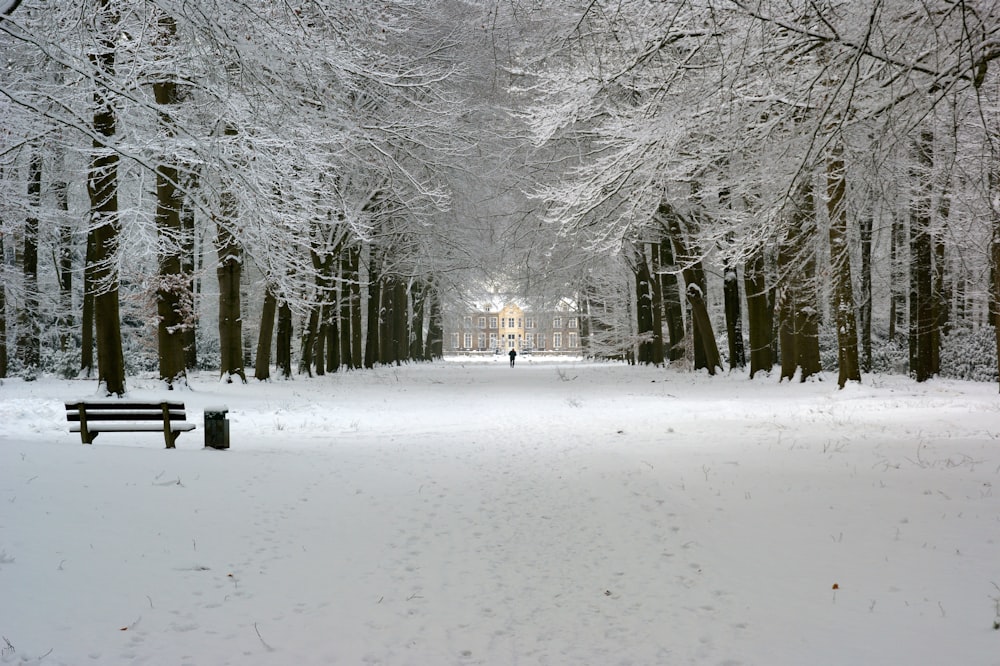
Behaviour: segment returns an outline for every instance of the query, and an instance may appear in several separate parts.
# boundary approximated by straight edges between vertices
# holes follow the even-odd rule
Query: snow
[[[506,358],[391,367],[265,384],[223,384],[212,375],[193,376],[190,390],[166,395],[152,379],[130,378],[130,398],[183,398],[198,429],[180,436],[173,451],[155,434],[104,433],[89,447],[68,431],[62,401],[95,396],[95,382],[3,380],[0,392],[0,664],[696,664],[729,665],[1000,664],[1000,632],[993,628],[1000,609],[1000,405],[995,384],[872,376],[839,392],[833,380],[798,383],[581,362],[559,363],[522,356],[512,370]],[[202,409],[227,405],[232,447],[226,452],[203,448]]]

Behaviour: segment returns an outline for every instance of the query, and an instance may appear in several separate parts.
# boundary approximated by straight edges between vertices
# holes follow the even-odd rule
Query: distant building
[[[446,322],[445,343],[445,354],[496,353],[507,353],[511,348],[526,353],[562,354],[573,355],[581,354],[582,348],[580,318],[568,302],[563,302],[554,311],[536,312],[515,302],[496,304],[487,302],[478,305],[475,309],[454,317]]]

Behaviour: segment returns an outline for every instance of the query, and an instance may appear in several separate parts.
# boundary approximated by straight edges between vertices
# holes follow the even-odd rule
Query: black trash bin
[[[228,408],[224,406],[220,407],[205,407],[204,415],[205,446],[216,449],[229,449],[229,422],[227,418]]]

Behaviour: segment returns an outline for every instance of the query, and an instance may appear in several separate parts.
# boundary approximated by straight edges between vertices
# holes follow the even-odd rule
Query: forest
[[[1000,343],[1000,73],[1000,6],[992,0],[358,0],[0,0],[0,115],[0,377],[31,379],[47,374],[97,380],[100,394],[124,395],[128,376],[149,372],[169,388],[184,388],[190,370],[217,370],[222,381],[272,380],[437,358],[450,313],[462,313],[482,292],[514,294],[541,307],[569,296],[577,307],[587,354],[651,365],[678,364],[712,374],[738,368],[796,382],[834,371],[841,388],[869,371],[904,373],[921,382],[942,375],[996,383]]]

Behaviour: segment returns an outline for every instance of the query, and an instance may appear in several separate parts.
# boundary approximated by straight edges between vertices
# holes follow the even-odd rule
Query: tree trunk
[[[843,388],[848,381],[861,381],[858,353],[857,328],[850,261],[850,249],[848,241],[848,226],[846,200],[846,183],[845,166],[842,154],[843,146],[838,141],[833,147],[830,159],[827,165],[827,202],[829,221],[829,235],[831,263],[833,307],[837,333],[838,347],[839,387]]]
[[[638,340],[637,362],[641,364],[653,364],[653,320],[652,311],[653,305],[651,289],[651,277],[645,255],[640,246],[635,253],[635,264],[634,272],[636,307],[636,317]]]
[[[907,317],[907,289],[906,285],[907,275],[906,260],[903,255],[903,250],[907,242],[907,235],[902,216],[894,213],[890,235],[890,297],[889,336],[890,340],[894,340],[906,329]]]
[[[382,305],[380,261],[376,247],[372,245],[370,251],[368,293],[367,316],[367,328],[364,363],[365,368],[372,368],[379,362],[381,345],[380,334],[381,329],[380,320]]]
[[[686,295],[691,307],[692,317],[695,330],[712,332],[711,323],[703,293],[696,283],[692,282],[687,286]],[[701,334],[701,341],[704,351],[706,360],[705,365],[710,375],[715,375],[717,369],[723,369],[720,355],[714,336]]]
[[[321,306],[315,303],[310,309],[306,325],[302,333],[302,337],[300,345],[299,374],[304,374],[312,378],[312,372],[314,344],[318,331]]]
[[[220,375],[227,383],[231,383],[234,375],[240,377],[242,382],[246,383],[243,359],[242,326],[240,288],[242,269],[242,249],[229,229],[220,222],[217,226],[216,245],[218,256],[217,276],[219,287],[219,339],[221,360]],[[233,211],[235,202],[224,203],[224,210]],[[223,195],[224,201],[228,200],[232,195],[228,193]],[[230,215],[226,215],[227,220],[231,220]]]
[[[663,314],[664,310],[662,286],[659,277],[661,271],[659,263],[659,243],[654,243],[649,246],[650,254],[649,258],[650,266],[649,280],[651,301],[652,327],[652,363],[659,366],[664,364],[663,323]],[[645,245],[643,253],[645,255]]]
[[[749,258],[745,267],[744,278],[748,313],[750,354],[750,379],[759,371],[770,372],[774,364],[773,349],[774,309],[766,283],[765,257],[763,248],[759,248]]]
[[[351,346],[350,357],[350,367],[357,369],[363,367],[363,339],[362,316],[362,301],[360,277],[360,267],[361,247],[359,243],[349,248],[350,266],[350,280],[348,284],[351,316],[350,331]]]
[[[40,360],[40,340],[41,328],[39,308],[38,273],[38,247],[39,221],[37,217],[41,202],[42,159],[39,150],[33,150],[29,163],[28,184],[27,188],[29,211],[24,224],[22,261],[23,289],[22,304],[18,311],[18,320],[16,348],[22,377],[29,380],[37,377]]]
[[[915,147],[917,162],[911,172],[913,191],[910,207],[910,323],[910,374],[920,383],[933,377],[933,346],[935,338],[936,324],[934,319],[932,255],[932,242],[930,230],[931,200],[931,172],[933,165],[933,133],[924,130]]]
[[[326,370],[330,372],[337,372],[342,365],[341,352],[341,338],[339,316],[339,304],[334,300],[324,305],[323,318],[325,322],[324,329]]]
[[[198,324],[196,315],[197,309],[197,303],[200,281],[194,278],[198,271],[196,251],[197,245],[196,241],[195,212],[194,207],[182,196],[180,219],[181,225],[181,272],[187,279],[187,292],[190,296],[191,319],[183,328],[182,335],[186,369],[194,369],[198,367],[197,328]],[[190,170],[184,186],[190,190],[197,186],[197,175]]]
[[[349,368],[353,368],[351,350],[352,332],[352,302],[350,289],[352,277],[351,266],[351,247],[342,251],[340,260],[339,307],[337,316],[339,321],[338,330],[339,364]]]
[[[425,302],[427,293],[425,284],[422,280],[416,279],[411,287],[413,314],[411,324],[411,330],[409,350],[409,358],[413,361],[423,361],[424,339]]]
[[[7,303],[6,292],[8,281],[5,274],[7,269],[5,260],[4,233],[0,223],[0,378],[6,378],[8,374],[7,327]]]
[[[59,289],[59,311],[57,325],[59,332],[59,350],[64,353],[69,352],[74,322],[73,297],[73,229],[70,219],[68,194],[69,184],[60,177],[52,183],[58,211],[61,217],[58,228],[57,267],[57,274]],[[60,150],[58,160],[61,165],[65,162],[65,157]]]
[[[280,376],[285,379],[290,379],[292,375],[292,362],[291,345],[293,337],[292,312],[288,303],[283,301],[279,304],[276,338],[276,361]]]
[[[88,230],[85,245],[84,282],[82,300],[81,327],[81,375],[87,378],[93,377],[94,362],[95,330],[94,304],[97,287],[95,282],[96,268],[96,252],[95,239],[92,230]]]
[[[996,358],[998,373],[998,379],[1000,379],[1000,163],[993,154],[988,177],[991,208],[990,212],[992,225],[990,276],[990,287],[988,297],[990,317],[990,321],[994,328],[994,333],[996,348]]]
[[[673,245],[675,258],[683,265],[682,273],[686,285],[685,292],[692,311],[692,336],[694,351],[694,369],[706,368],[712,376],[718,369],[723,369],[705,299],[706,283],[700,248],[688,247],[689,223],[665,201],[659,205],[656,217],[664,225]],[[695,311],[703,308],[703,312]]]
[[[800,370],[800,382],[821,371],[818,334],[819,321],[817,284],[813,185],[807,176],[799,185],[790,204],[788,227],[786,235],[779,248],[778,266],[782,289],[778,298],[777,309],[779,316],[779,337],[781,356],[781,379],[792,379],[796,371]]]
[[[186,384],[186,367],[184,349],[184,331],[193,316],[193,305],[189,287],[189,278],[182,272],[182,226],[180,216],[180,197],[177,187],[178,169],[171,156],[164,155],[156,169],[156,203],[155,218],[158,242],[157,316],[158,324],[157,329],[159,377],[171,389],[177,384]],[[171,108],[177,104],[177,87],[170,75],[164,74],[152,86],[155,100],[159,108],[159,124],[162,135],[168,140],[174,136],[173,120],[170,116]],[[176,40],[176,27],[171,17],[162,13],[159,18],[159,40],[165,48],[172,48]]]
[[[254,377],[258,380],[267,382],[270,378],[270,364],[272,340],[277,300],[271,288],[267,286],[263,304],[255,360],[255,370]]]
[[[440,296],[434,282],[429,282],[428,287],[430,300],[429,304],[427,344],[427,351],[426,356],[427,360],[443,359],[443,317]]]
[[[94,318],[96,326],[98,381],[105,394],[121,396],[125,393],[125,369],[121,333],[117,260],[120,222],[118,207],[118,154],[108,147],[116,133],[116,113],[106,91],[99,87],[94,93],[94,128],[93,151],[87,181],[92,218],[90,228],[94,252],[93,277],[92,286],[97,290],[94,294]],[[95,49],[89,57],[99,75],[107,80],[115,80],[115,55],[118,16],[110,8],[111,0],[97,0],[95,24],[101,32],[96,35]]]
[[[870,372],[872,368],[872,316],[873,312],[872,291],[872,259],[873,217],[871,210],[867,209],[860,219],[860,247],[861,265],[860,288],[861,292],[859,305],[861,346],[861,371]]]
[[[727,259],[723,261],[724,289],[724,298],[730,371],[736,368],[744,368],[746,364],[742,327],[742,321],[741,300],[738,275],[736,266]]]
[[[683,343],[685,335],[684,310],[680,295],[680,290],[672,247],[668,237],[659,243],[660,285],[669,344],[666,356],[670,362],[682,359],[684,355]]]

